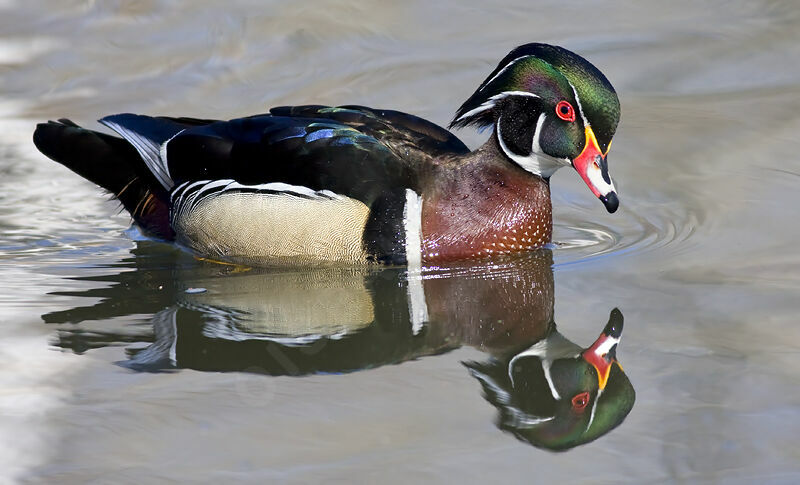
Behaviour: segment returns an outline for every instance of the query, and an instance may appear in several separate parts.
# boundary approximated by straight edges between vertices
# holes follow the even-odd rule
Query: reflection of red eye
[[[556,107],[556,115],[563,120],[570,122],[575,122],[575,114],[574,110],[572,106],[569,102],[565,101],[560,101]]]
[[[574,396],[572,399],[572,406],[574,411],[580,412],[584,410],[588,404],[590,396],[588,392],[584,392]]]

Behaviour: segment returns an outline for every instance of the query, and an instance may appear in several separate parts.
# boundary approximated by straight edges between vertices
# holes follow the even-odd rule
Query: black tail
[[[175,238],[169,222],[169,197],[166,191],[149,171],[135,148],[122,138],[87,130],[66,119],[38,124],[33,136],[34,145],[45,155],[112,193],[118,199],[140,227],[149,234],[162,239],[171,240]]]

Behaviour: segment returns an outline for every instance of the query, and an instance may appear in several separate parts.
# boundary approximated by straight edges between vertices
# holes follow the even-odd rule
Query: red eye
[[[574,411],[580,412],[585,409],[589,402],[590,396],[588,392],[584,392],[574,396],[572,399],[572,406]]]
[[[556,107],[556,115],[563,120],[570,122],[575,122],[575,114],[574,110],[572,106],[569,102],[565,101],[560,101]]]

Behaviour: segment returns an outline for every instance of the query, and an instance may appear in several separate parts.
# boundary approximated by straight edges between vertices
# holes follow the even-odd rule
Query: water
[[[794,483],[800,481],[798,331],[800,167],[795,148],[800,122],[800,11],[793,2],[558,2],[478,3],[241,2],[234,6],[203,2],[22,2],[0,1],[0,260],[0,466],[7,481],[50,482],[218,481],[469,482],[501,481]],[[410,111],[443,125],[509,48],[532,40],[560,44],[582,53],[605,72],[620,94],[623,117],[609,160],[621,198],[621,210],[609,216],[573,172],[561,171],[553,179],[556,249],[519,258],[431,271],[422,276],[430,310],[440,322],[416,328],[409,317],[408,276],[403,270],[245,271],[203,263],[171,247],[142,239],[100,190],[37,153],[29,141],[35,121],[67,116],[92,128],[102,115],[124,111],[202,117],[235,117],[285,103],[360,104]],[[588,347],[603,329],[613,308],[620,308],[626,324],[617,355],[636,393],[635,405],[621,425],[595,441],[558,454],[517,438],[485,386],[489,374],[498,382],[536,360],[510,360],[544,338]],[[474,148],[484,137],[464,130],[458,135]],[[542,397],[540,369],[526,383]]]

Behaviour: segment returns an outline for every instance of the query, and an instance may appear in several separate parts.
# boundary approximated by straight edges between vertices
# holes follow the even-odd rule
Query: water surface
[[[224,6],[211,2],[16,2],[0,2],[0,433],[2,476],[27,482],[200,481],[485,482],[489,481],[794,483],[800,480],[800,378],[798,374],[800,262],[798,221],[800,166],[795,147],[800,126],[800,10],[790,1],[692,2],[443,2],[432,6],[424,2],[243,2]],[[574,173],[564,169],[552,179],[556,247],[551,251],[408,276],[404,270],[238,271],[198,261],[176,249],[141,238],[99,189],[37,153],[30,140],[35,122],[64,116],[93,128],[101,116],[121,111],[220,118],[240,116],[282,104],[361,104],[412,112],[442,125],[511,47],[533,41],[556,43],[581,53],[602,69],[620,94],[623,116],[609,159],[621,201],[620,211],[610,216]],[[619,426],[597,440],[557,454],[514,435],[480,372],[501,382],[502,370],[521,371],[513,357],[549,338],[586,348],[597,338],[615,307],[623,313],[626,327],[617,354],[637,397],[629,416]],[[408,286],[421,282],[438,323],[419,327],[409,315]],[[474,148],[487,136],[464,131],[457,134]],[[540,394],[543,381],[538,371],[528,382]]]

